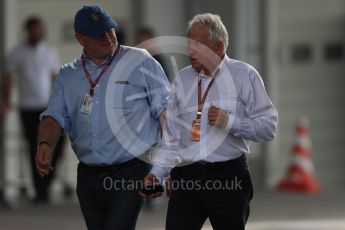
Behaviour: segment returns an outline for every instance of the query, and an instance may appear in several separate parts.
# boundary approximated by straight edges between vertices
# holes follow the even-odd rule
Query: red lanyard
[[[95,81],[93,81],[91,76],[89,72],[87,71],[85,63],[85,59],[86,59],[84,55],[82,55],[81,59],[84,71],[87,78],[90,84],[90,88],[89,93],[91,97],[94,96],[94,89],[97,84],[98,83],[100,79],[107,70],[111,64],[114,58],[118,53],[120,48],[120,45],[118,45],[115,51],[110,60],[106,63],[98,77],[97,77]]]
[[[205,101],[210,89],[214,82],[218,74],[219,70],[219,68],[215,73],[207,87],[203,96],[201,98],[202,89],[201,84],[202,82],[200,74],[198,76],[198,104],[197,119],[200,119],[201,117],[202,112]]]

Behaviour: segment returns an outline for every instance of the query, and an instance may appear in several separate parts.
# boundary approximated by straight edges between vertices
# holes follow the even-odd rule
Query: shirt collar
[[[86,54],[85,49],[83,49],[82,55],[85,59],[85,63],[88,64],[95,65],[96,67],[96,64],[89,59]],[[99,66],[102,66],[109,62],[116,51],[117,48],[115,48],[113,52],[109,55],[107,57]]]
[[[220,63],[210,75],[206,75],[202,69],[198,74],[201,78],[206,79],[209,77],[211,77],[215,76],[215,75],[220,73],[224,67],[224,63],[228,61],[229,59],[229,58],[225,53]]]

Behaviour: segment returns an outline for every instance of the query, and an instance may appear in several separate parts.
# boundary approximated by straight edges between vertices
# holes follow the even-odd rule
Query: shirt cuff
[[[167,109],[167,101],[163,103],[159,102],[160,103],[152,103],[151,106],[151,110],[154,118],[157,119],[158,119],[161,112]]]
[[[172,168],[159,166],[158,165],[154,165],[150,173],[154,174],[157,178],[158,179],[159,179],[162,184],[169,175],[171,170],[171,169]]]
[[[64,119],[58,118],[60,117],[52,113],[47,110],[45,111],[41,114],[40,113],[39,119],[41,123],[43,119],[47,117],[50,117],[54,119],[59,125],[62,129],[65,129],[65,123]]]

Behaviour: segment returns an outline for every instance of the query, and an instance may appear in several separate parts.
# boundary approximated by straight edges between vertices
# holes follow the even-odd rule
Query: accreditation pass
[[[93,100],[90,94],[86,94],[84,97],[81,107],[80,111],[83,113],[88,114],[88,115],[91,114],[92,109],[93,105]]]

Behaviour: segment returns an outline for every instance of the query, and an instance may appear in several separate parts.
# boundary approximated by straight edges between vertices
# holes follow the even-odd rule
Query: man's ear
[[[84,40],[84,36],[82,34],[78,33],[76,33],[75,36],[76,40],[80,43],[81,46],[84,46],[84,42],[85,44]]]
[[[216,45],[217,54],[219,55],[223,55],[224,46],[223,42],[219,41],[218,41]]]

